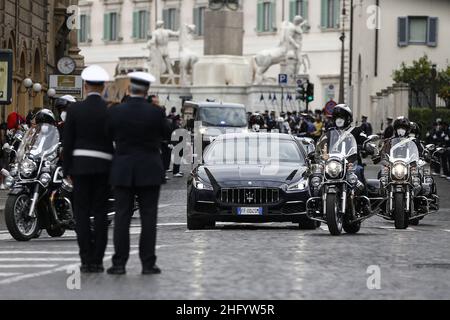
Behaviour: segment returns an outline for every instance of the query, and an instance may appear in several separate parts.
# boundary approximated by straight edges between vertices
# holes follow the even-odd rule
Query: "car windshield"
[[[341,130],[331,130],[329,134],[329,155],[331,156],[335,155],[347,158],[357,153],[357,143],[355,138],[349,131]]]
[[[52,125],[46,124],[42,124],[32,128],[28,130],[19,148],[17,153],[17,157],[19,160],[23,159],[26,155],[30,155],[34,157],[40,157],[44,155],[44,153],[53,148],[59,143],[59,133],[56,127]]]
[[[394,162],[399,160],[403,161],[407,163],[417,162],[419,159],[419,152],[416,143],[410,138],[395,138],[391,140],[391,144],[390,155],[389,154],[390,161]]]
[[[206,126],[229,127],[247,127],[247,121],[245,108],[233,107],[225,107],[201,107],[199,111],[199,120]]]
[[[206,164],[245,164],[272,165],[278,163],[296,163],[300,165],[305,164],[305,160],[303,155],[300,151],[297,144],[293,141],[279,139],[275,137],[270,138],[263,137],[259,138],[240,138],[219,140],[213,143],[207,150],[204,156],[204,160]]]

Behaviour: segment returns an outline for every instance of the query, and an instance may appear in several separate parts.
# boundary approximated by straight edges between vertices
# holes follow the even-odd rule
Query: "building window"
[[[301,16],[305,19],[309,18],[308,17],[308,0],[291,0],[290,3],[290,21],[293,22],[295,16]]]
[[[81,43],[86,43],[90,41],[90,16],[86,14],[81,14],[80,17],[80,27],[78,31],[78,42]]]
[[[398,17],[398,44],[400,47],[407,46],[411,44],[427,45],[428,46],[433,47],[437,46],[437,33],[438,17],[422,17],[410,16],[408,17]]]
[[[133,14],[133,37],[134,39],[143,40],[147,39],[147,35],[149,30],[149,12],[146,10],[138,10],[140,11],[135,11]]]
[[[106,41],[116,41],[120,40],[119,37],[119,14],[116,12],[109,12],[111,13],[106,13],[104,16],[104,38],[102,38]]]
[[[275,15],[276,17],[275,5],[275,1],[263,1],[259,0],[257,6],[257,12],[258,16],[257,21],[257,32],[272,32],[276,31],[276,22]]]
[[[335,29],[339,28],[341,11],[340,10],[340,0],[322,0],[321,11],[321,27],[325,29]]]
[[[166,29],[170,29],[174,31],[178,31],[179,27],[179,18],[180,14],[179,9],[174,8],[170,8],[168,9],[164,9],[163,11],[163,15],[164,25]]]
[[[194,23],[196,26],[196,35],[199,36],[203,36],[204,34],[204,16],[206,9],[206,7],[196,7],[198,8],[194,8]]]

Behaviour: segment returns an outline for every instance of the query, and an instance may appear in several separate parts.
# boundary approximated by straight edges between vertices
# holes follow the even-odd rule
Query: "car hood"
[[[240,133],[247,129],[247,127],[237,127],[217,126],[207,126],[203,128],[207,129],[206,130],[205,136],[209,136],[214,137],[224,134],[229,133]]]
[[[214,183],[210,178],[211,175],[220,187],[271,187],[294,183],[304,178],[307,170],[307,167],[303,165],[291,164],[282,164],[278,166],[270,165],[204,165],[199,167],[197,171],[197,175],[206,182]]]

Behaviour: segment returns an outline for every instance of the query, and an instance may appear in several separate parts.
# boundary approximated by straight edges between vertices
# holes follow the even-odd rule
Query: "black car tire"
[[[57,238],[62,237],[65,233],[66,230],[64,228],[58,227],[59,228],[52,229],[50,228],[46,229],[48,235],[53,238]]]
[[[320,222],[307,218],[309,217],[303,216],[300,218],[299,225],[299,229],[302,230],[315,230],[320,227]]]
[[[358,223],[354,223],[350,224],[344,223],[343,226],[344,231],[349,234],[355,234],[359,232],[361,227],[361,222],[356,222]]]
[[[187,218],[187,226],[188,230],[204,230],[207,225],[207,223],[203,220],[198,218],[194,218],[189,216]]]

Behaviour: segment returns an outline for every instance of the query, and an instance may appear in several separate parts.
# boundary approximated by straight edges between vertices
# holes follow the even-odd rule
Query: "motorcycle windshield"
[[[43,156],[50,150],[54,148],[59,142],[59,133],[56,127],[52,125],[46,124],[42,124],[32,128],[28,130],[18,150],[17,154],[19,160],[23,159],[26,156],[31,156],[35,158],[39,158]]]
[[[416,144],[412,138],[395,138],[391,140],[391,146],[390,153],[389,157],[391,162],[400,161],[407,163],[417,162],[419,159],[419,152]]]
[[[343,130],[331,130],[329,133],[329,146],[328,148],[329,152],[329,156],[335,156],[340,157],[347,158],[353,155],[357,154],[357,142],[355,138],[351,133],[351,130],[347,131]]]

